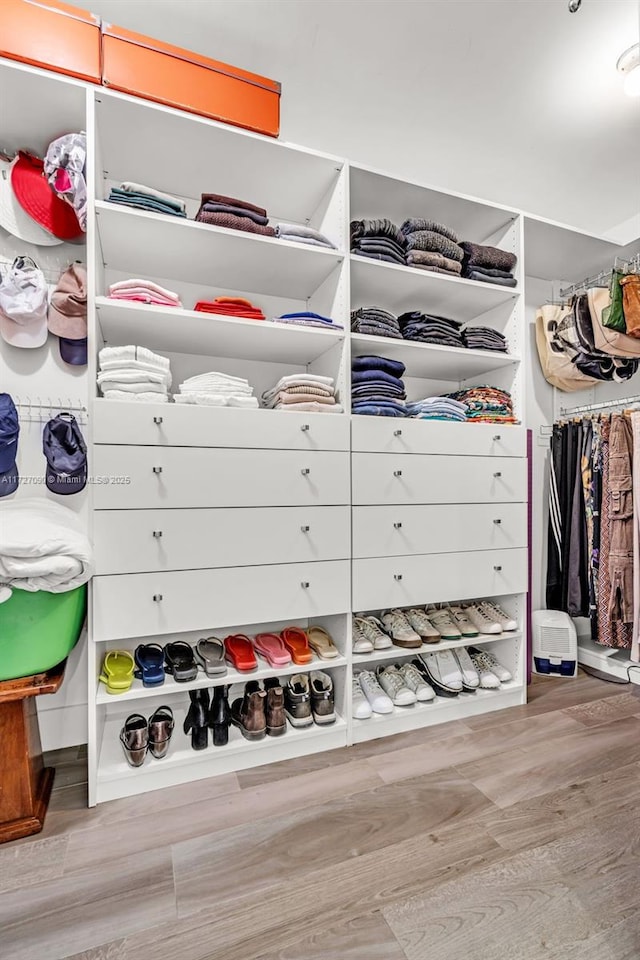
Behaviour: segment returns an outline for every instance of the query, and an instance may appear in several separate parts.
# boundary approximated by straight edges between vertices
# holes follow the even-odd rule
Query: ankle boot
[[[230,709],[228,699],[228,686],[223,685],[221,686],[216,686],[213,690],[209,715],[209,726],[213,731],[213,746],[222,746],[228,744],[230,717]]]
[[[266,693],[260,689],[259,681],[253,680],[246,683],[244,696],[235,700],[231,708],[231,722],[239,728],[243,736],[249,740],[262,740],[266,734],[266,726],[265,705]]]
[[[207,726],[209,715],[209,692],[205,689],[189,691],[191,704],[185,719],[183,728],[185,733],[191,732],[191,745],[194,750],[206,749],[208,745],[208,730]]]
[[[278,678],[269,678],[264,680],[264,684],[266,695],[266,727],[267,735],[272,736],[280,736],[286,733],[286,720],[284,708],[284,694],[283,689]]]

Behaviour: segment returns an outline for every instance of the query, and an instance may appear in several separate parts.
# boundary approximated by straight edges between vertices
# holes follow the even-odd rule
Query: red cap
[[[20,151],[18,159],[11,168],[11,184],[15,195],[20,205],[29,216],[54,236],[62,240],[73,240],[85,237],[72,207],[57,196],[51,189],[43,171],[44,164],[42,160],[30,154]]]

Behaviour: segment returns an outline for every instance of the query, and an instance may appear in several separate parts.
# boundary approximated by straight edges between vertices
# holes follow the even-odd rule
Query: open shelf
[[[615,257],[623,248],[613,240],[593,235],[567,225],[540,217],[524,214],[524,230],[526,257],[525,262],[526,276],[558,282],[573,283],[612,267]]]
[[[463,638],[459,640],[444,640],[431,644],[424,644],[418,648],[403,648],[395,646],[385,649],[363,654],[353,653],[353,669],[367,669],[367,665],[376,663],[393,661],[400,658],[404,659],[422,654],[432,653],[450,649],[454,650],[471,646],[476,646],[503,640],[521,640],[523,635],[521,631],[513,631],[494,635],[480,635],[474,638]]]
[[[520,362],[519,358],[499,351],[481,350],[451,347],[392,338],[351,334],[351,356],[378,355],[403,362],[406,367],[406,377],[458,381],[476,376]]]

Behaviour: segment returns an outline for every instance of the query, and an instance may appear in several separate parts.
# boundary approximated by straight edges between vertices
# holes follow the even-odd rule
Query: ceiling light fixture
[[[627,95],[635,97],[640,95],[640,43],[636,43],[622,53],[617,62],[617,69],[624,77],[624,90]]]
[[[582,0],[569,0],[568,7],[570,13],[574,13],[578,11],[582,4]]]

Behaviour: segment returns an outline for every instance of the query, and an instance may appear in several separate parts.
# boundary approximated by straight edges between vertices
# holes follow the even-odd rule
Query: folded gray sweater
[[[459,238],[455,232],[443,224],[421,218],[409,218],[403,222],[400,228],[402,233],[406,235],[417,232],[425,231],[439,233],[455,243],[459,243]]]
[[[448,258],[461,262],[464,257],[464,250],[457,244],[446,237],[442,234],[432,231],[420,231],[411,233],[407,237],[407,246],[408,250],[420,250],[437,252]]]
[[[476,266],[512,272],[517,262],[516,254],[491,246],[478,244],[464,240],[461,245],[464,255],[464,268],[472,268]]]

